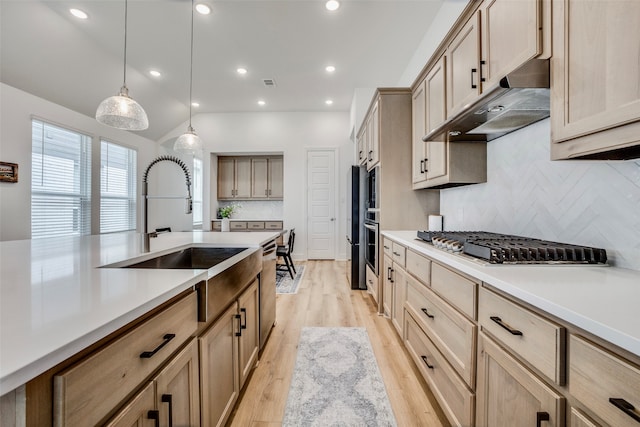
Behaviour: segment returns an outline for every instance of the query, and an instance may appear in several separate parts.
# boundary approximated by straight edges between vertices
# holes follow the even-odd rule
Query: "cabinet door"
[[[446,66],[446,58],[443,56],[430,71],[427,76],[425,81],[426,101],[426,127],[427,131],[435,128],[446,120]],[[430,141],[425,144],[425,169],[426,179],[430,180],[447,175],[448,171],[447,164],[448,166],[447,141]]]
[[[155,387],[153,382],[149,382],[146,387],[125,405],[112,420],[107,423],[104,427],[154,427],[156,424],[156,419],[160,417],[155,405]]]
[[[369,128],[368,132],[369,136],[368,144],[369,142],[368,148],[370,155],[368,165],[368,169],[372,168],[379,163],[379,149],[380,145],[379,124],[379,113],[380,101],[376,101],[371,111],[370,116]]]
[[[388,317],[392,316],[391,315],[392,296],[393,276],[393,264],[391,259],[385,255],[383,258],[383,272],[384,276],[382,281],[383,285],[382,294],[382,302],[383,314]]]
[[[279,158],[270,158],[268,164],[268,175],[269,187],[269,198],[274,199],[283,199],[283,158],[281,157]]]
[[[480,333],[479,345],[477,397],[477,415],[476,426],[481,427],[503,426],[520,427],[526,427],[535,425],[554,426],[564,426],[565,402],[564,398],[548,386],[485,335]]]
[[[482,52],[481,77],[486,80],[482,82],[483,90],[498,84],[500,79],[520,65],[542,53],[542,0],[485,0],[481,8],[482,26],[481,36],[482,44]]]
[[[259,344],[259,295],[258,280],[256,279],[253,283],[240,297],[238,301],[241,326],[241,334],[239,338],[239,349],[240,389],[241,389],[254,366],[258,358]]]
[[[639,144],[640,94],[640,62],[637,55],[640,50],[640,27],[637,20],[640,15],[640,1],[602,1],[560,0],[553,2],[553,19],[554,23],[553,40],[551,114],[552,140],[552,158],[566,158]],[[584,137],[575,141],[566,141],[578,137]]]
[[[213,325],[210,329],[199,338],[201,383],[201,399],[202,425],[214,427],[224,426],[237,400],[240,388],[239,383],[238,352],[238,340],[236,335],[239,331],[239,317],[237,313],[237,304],[234,303]]]
[[[160,415],[160,425],[169,426],[192,426],[196,427],[200,425],[199,378],[198,347],[197,342],[194,338],[158,375],[155,380],[157,393],[156,402]]]
[[[446,52],[447,76],[447,116],[450,117],[462,110],[465,106],[479,95],[481,89],[479,71],[479,15],[477,12],[464,26],[449,45]]]
[[[251,197],[251,159],[247,157],[246,158],[240,157],[235,160],[236,187],[235,198],[241,198],[246,199]]]
[[[225,157],[220,157],[218,160],[218,181],[217,185],[218,189],[218,199],[229,199],[234,197],[235,193],[235,162],[233,158]]]
[[[358,154],[357,152],[358,160],[359,165],[365,165],[367,162],[367,156],[366,131],[366,127],[363,127],[363,131],[359,135],[357,139],[357,146]]]
[[[251,197],[255,199],[266,199],[268,196],[268,162],[267,158],[252,158],[251,161]]]
[[[426,81],[424,81],[413,91],[412,98],[412,132],[413,136],[412,141],[412,181],[414,184],[422,182],[426,180],[425,167],[425,144],[422,138],[426,133],[426,91],[425,89]]]
[[[392,299],[391,320],[399,335],[403,338],[404,316],[404,304],[406,300],[407,290],[407,275],[404,270],[396,266],[394,272],[392,291],[393,294]]]

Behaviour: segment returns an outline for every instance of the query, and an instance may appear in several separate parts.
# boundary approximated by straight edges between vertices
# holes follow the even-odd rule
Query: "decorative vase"
[[[221,225],[221,230],[222,232],[226,232],[230,231],[230,219],[228,218],[222,218]]]

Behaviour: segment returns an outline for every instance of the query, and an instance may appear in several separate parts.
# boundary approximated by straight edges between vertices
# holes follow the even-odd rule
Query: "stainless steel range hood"
[[[474,102],[436,128],[430,131],[423,137],[423,141],[489,141],[526,126],[549,116],[550,112],[550,86],[549,59],[543,60],[530,60],[517,70],[502,78],[497,86],[488,89]]]

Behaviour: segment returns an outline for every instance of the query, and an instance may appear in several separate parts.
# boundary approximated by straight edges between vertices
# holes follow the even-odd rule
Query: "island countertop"
[[[474,277],[522,301],[540,309],[640,357],[640,317],[638,313],[638,303],[640,299],[640,271],[606,266],[572,265],[494,265],[477,262],[469,257],[454,254],[435,248],[430,244],[417,239],[417,231],[382,231],[381,234],[403,245],[436,261]]]
[[[197,232],[164,233],[151,240],[151,253],[141,253],[141,235],[136,233],[122,233],[77,237],[66,237],[0,242],[0,395],[7,393],[127,324],[203,280],[212,277],[258,250],[265,243],[279,236],[282,232],[241,232],[229,233]],[[134,258],[145,259],[173,251],[189,245],[206,246],[245,247],[250,248],[207,270],[171,270],[108,268],[100,267]]]

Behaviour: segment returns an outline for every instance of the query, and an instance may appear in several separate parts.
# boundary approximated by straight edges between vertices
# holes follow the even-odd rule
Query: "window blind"
[[[32,119],[32,176],[31,199],[31,218],[32,238],[68,235],[81,235],[90,234],[91,226],[91,137],[74,131],[58,127],[43,121]]]
[[[136,174],[137,154],[135,150],[102,140],[101,145],[101,162],[100,189],[101,193],[100,204],[100,233],[106,233],[124,231],[136,229]]]
[[[203,163],[201,159],[194,157],[192,182],[193,182],[192,194],[193,216],[193,225],[196,227],[201,227],[203,220],[203,169],[202,167]]]

